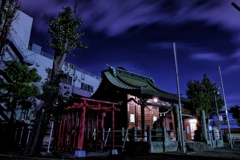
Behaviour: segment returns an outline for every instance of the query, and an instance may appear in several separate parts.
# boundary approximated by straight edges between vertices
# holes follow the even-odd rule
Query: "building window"
[[[73,78],[71,76],[67,75],[65,76],[67,77],[61,78],[61,81],[62,83],[72,85],[72,80]],[[50,80],[51,79],[52,73],[52,69],[48,68],[47,70],[46,68],[47,74],[48,72],[47,79]]]
[[[227,116],[226,115],[222,115],[222,117],[223,121],[227,121]]]
[[[61,81],[62,83],[72,85],[72,77],[68,75],[67,76],[61,79]]]
[[[93,92],[93,86],[83,83],[81,83],[81,89],[91,92]]]
[[[85,80],[85,74],[83,73],[81,73],[81,80]]]

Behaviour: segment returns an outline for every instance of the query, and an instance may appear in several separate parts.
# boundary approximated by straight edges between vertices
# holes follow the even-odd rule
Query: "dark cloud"
[[[239,87],[240,73],[240,51],[239,47],[240,37],[240,13],[235,8],[231,6],[231,2],[226,0],[213,0],[209,1],[201,0],[188,1],[184,0],[163,0],[159,1],[153,0],[140,0],[136,1],[122,0],[82,0],[78,2],[78,10],[77,15],[83,19],[83,25],[81,29],[85,31],[85,35],[82,39],[83,43],[88,44],[89,48],[85,50],[74,50],[79,55],[73,58],[70,55],[67,60],[86,70],[100,76],[101,70],[106,69],[106,64],[123,67],[130,71],[145,75],[153,78],[158,86],[164,90],[176,93],[174,60],[173,57],[173,42],[175,42],[177,51],[181,89],[184,95],[186,88],[186,82],[191,79],[196,80],[200,80],[205,73],[210,77],[213,82],[219,84],[218,66],[221,66],[223,75],[225,88],[235,87]],[[47,42],[50,38],[47,34],[48,25],[44,19],[44,13],[51,17],[56,17],[59,12],[62,11],[62,7],[73,6],[73,0],[68,1],[64,0],[42,0],[36,1],[28,0],[24,0],[21,7],[24,12],[34,18],[34,21],[31,41],[38,44],[42,45],[44,50],[48,52],[53,53],[47,46]],[[239,92],[232,93],[226,93],[227,98],[236,97]],[[235,0],[236,4],[240,5],[240,0]]]

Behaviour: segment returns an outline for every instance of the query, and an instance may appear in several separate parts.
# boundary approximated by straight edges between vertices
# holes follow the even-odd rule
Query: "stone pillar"
[[[133,138],[133,142],[136,142],[137,140],[137,128],[135,127],[134,126],[132,132]]]
[[[208,140],[207,131],[206,121],[205,112],[206,111],[202,110],[202,132],[204,140],[207,141]]]
[[[151,145],[152,139],[151,130],[150,126],[147,126],[147,141],[149,145]]]
[[[175,106],[173,112],[174,110],[174,118],[175,122],[174,120],[175,125],[176,129],[175,127],[176,131],[176,139],[179,143],[179,149],[181,149],[181,143],[180,128],[180,121],[179,112],[179,108]]]
[[[163,123],[162,119],[159,119],[155,121],[153,125],[153,129],[155,130],[155,140],[158,141],[164,141],[165,140],[164,137],[163,128],[163,124],[161,123]]]

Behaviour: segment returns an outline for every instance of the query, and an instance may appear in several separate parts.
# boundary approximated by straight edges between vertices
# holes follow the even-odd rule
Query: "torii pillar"
[[[86,106],[83,106],[82,109],[80,117],[80,122],[78,138],[77,149],[79,149],[75,151],[75,155],[78,157],[86,157],[86,152],[82,150],[83,148],[84,138],[84,134],[85,120],[86,110]]]

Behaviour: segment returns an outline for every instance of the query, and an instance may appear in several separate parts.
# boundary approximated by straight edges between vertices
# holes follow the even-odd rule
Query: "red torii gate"
[[[83,150],[84,142],[84,134],[86,115],[87,111],[100,111],[101,113],[101,127],[102,131],[101,146],[101,151],[103,150],[104,140],[104,118],[105,112],[111,112],[112,117],[111,134],[111,148],[114,149],[114,141],[115,115],[115,111],[119,111],[121,110],[115,107],[117,103],[87,98],[80,98],[80,102],[76,103],[75,102],[72,106],[65,109],[62,115],[60,115],[60,122],[57,128],[56,136],[55,141],[55,146],[57,146],[57,148],[70,148],[79,150]],[[96,133],[98,133],[98,122],[99,118],[97,113],[96,118],[95,124],[96,128]],[[91,142],[90,147],[92,147],[92,139]],[[94,124],[93,120],[91,123]],[[88,119],[87,122],[88,124]],[[93,126],[92,124],[91,127]]]

